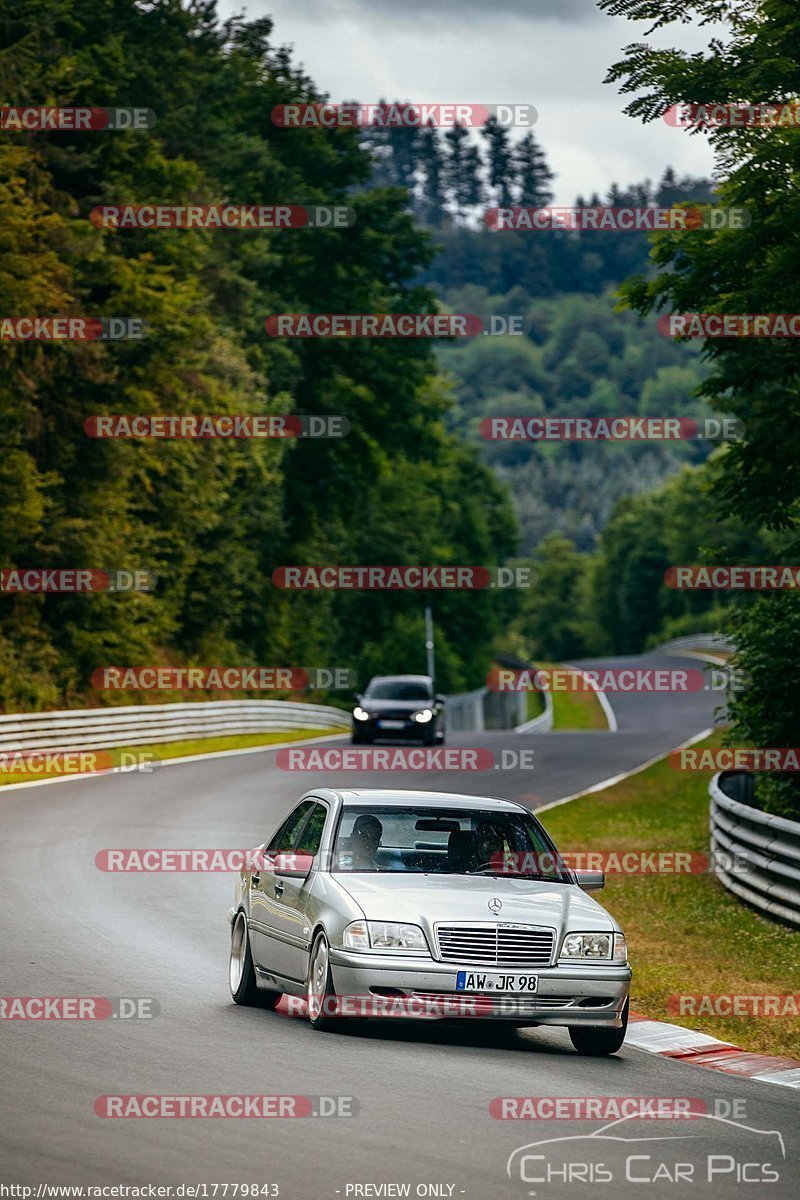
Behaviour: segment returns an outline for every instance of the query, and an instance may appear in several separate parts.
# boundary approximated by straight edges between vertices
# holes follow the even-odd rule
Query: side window
[[[267,848],[267,852],[273,852],[294,849],[293,841],[299,833],[306,818],[311,810],[315,805],[315,801],[307,800],[296,807],[272,839]]]
[[[298,845],[290,848],[302,854],[308,854],[314,856],[318,853],[325,823],[328,813],[324,805],[317,803],[302,832]]]

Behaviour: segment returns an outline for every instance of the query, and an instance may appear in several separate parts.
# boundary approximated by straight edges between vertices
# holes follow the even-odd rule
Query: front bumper
[[[621,1027],[623,1010],[630,991],[631,968],[619,964],[531,968],[530,973],[538,976],[538,989],[535,995],[505,996],[480,995],[456,991],[457,964],[443,963],[427,957],[414,958],[351,952],[331,947],[330,964],[334,987],[338,996],[386,995],[428,1000],[421,1008],[431,1010],[408,1014],[426,1019],[453,1015],[453,1012],[436,1012],[438,999],[474,1001],[463,1015],[537,1025]],[[475,970],[498,971],[496,966],[486,965]]]
[[[381,728],[377,720],[359,721],[352,720],[352,732],[354,737],[365,738],[369,740],[391,740],[396,739],[423,742],[431,736],[431,730],[438,732],[438,724],[435,720],[427,723],[421,724],[410,719],[404,720],[401,728]]]

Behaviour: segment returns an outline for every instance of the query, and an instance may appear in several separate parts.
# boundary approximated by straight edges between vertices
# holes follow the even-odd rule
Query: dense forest
[[[419,593],[289,593],[272,587],[271,572],[283,563],[498,563],[516,548],[515,524],[505,493],[471,448],[444,427],[450,401],[428,340],[279,340],[265,337],[264,318],[279,312],[434,311],[435,295],[418,280],[433,256],[428,237],[415,226],[399,191],[372,185],[370,163],[356,130],[281,130],[269,118],[275,104],[320,96],[273,37],[271,20],[219,22],[213,4],[122,0],[20,0],[0,5],[1,93],[30,105],[137,106],[157,114],[148,131],[0,132],[1,312],[143,318],[150,333],[138,342],[4,342],[0,367],[0,393],[4,446],[0,467],[0,560],[4,567],[135,567],[156,573],[156,590],[126,595],[6,595],[0,598],[0,705],[9,710],[103,701],[88,686],[97,666],[162,663],[340,666],[357,669],[360,680],[376,669],[424,669],[424,599]],[[352,429],[346,439],[310,441],[94,441],[84,434],[85,419],[101,413],[288,413],[346,414]],[[278,230],[119,230],[95,226],[88,216],[97,204],[141,203],[350,204],[358,213],[353,228]],[[502,605],[486,593],[440,593],[435,604],[440,685],[452,691],[481,679],[492,639],[508,621]]]

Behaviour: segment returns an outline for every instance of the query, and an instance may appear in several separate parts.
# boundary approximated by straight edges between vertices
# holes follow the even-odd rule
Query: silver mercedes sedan
[[[319,788],[304,795],[270,839],[251,852],[237,882],[231,922],[230,987],[235,1003],[273,1008],[283,994],[292,1008],[305,1000],[313,1028],[333,1031],[348,1017],[474,1018],[510,1021],[518,1026],[565,1025],[578,1053],[607,1056],[622,1047],[627,1026],[631,975],[625,939],[616,921],[586,892],[604,886],[603,872],[575,872],[567,868],[540,822],[520,804],[501,799],[432,792]]]

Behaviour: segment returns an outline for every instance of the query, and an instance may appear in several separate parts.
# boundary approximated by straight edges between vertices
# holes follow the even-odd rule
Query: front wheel
[[[605,1029],[580,1026],[569,1026],[569,1033],[573,1046],[579,1054],[590,1056],[606,1056],[616,1053],[623,1045],[627,1030],[629,1007],[629,1001],[626,1000],[622,1015],[622,1026],[618,1028]]]
[[[328,942],[323,932],[319,932],[314,941],[310,958],[307,985],[307,993],[308,1015],[310,1023],[314,1029],[325,1032],[333,1031],[337,1025],[337,1019],[329,1014],[336,1004],[336,996],[333,985],[330,967]]]
[[[263,990],[257,987],[245,912],[241,909],[237,914],[232,928],[229,967],[229,981],[232,998],[237,1005],[274,1008],[281,993]]]

